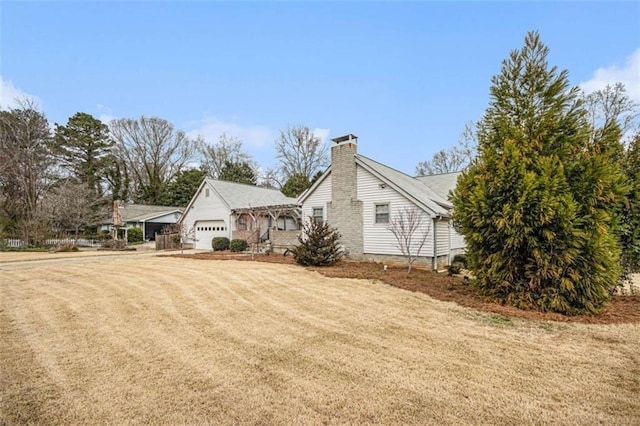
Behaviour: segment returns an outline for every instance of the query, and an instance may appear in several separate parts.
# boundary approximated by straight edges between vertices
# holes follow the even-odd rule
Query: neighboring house
[[[179,220],[183,212],[183,208],[174,207],[121,203],[115,202],[112,218],[103,222],[101,226],[101,230],[107,230],[111,232],[114,228],[123,229],[138,228],[142,229],[145,240],[155,240],[155,233],[160,233],[165,226],[176,224]]]
[[[363,156],[357,153],[357,136],[347,135],[333,140],[334,144],[331,151],[331,165],[315,183],[297,199],[302,208],[302,217],[326,221],[341,233],[343,247],[350,256],[376,259],[395,258],[402,255],[394,235],[389,229],[390,223],[399,212],[407,209],[417,209],[423,218],[424,228],[416,234],[428,233],[428,238],[420,253],[421,258],[435,268],[441,268],[450,263],[453,255],[464,251],[464,239],[452,228],[451,213],[452,205],[448,198],[449,191],[455,188],[458,173],[453,173],[415,178]]]
[[[187,207],[180,221],[187,232],[189,242],[195,242],[194,246],[198,249],[211,249],[211,242],[214,237],[222,237],[243,239],[249,242],[264,242],[268,240],[275,246],[295,243],[299,230],[299,211],[294,198],[286,197],[278,190],[231,182],[216,180],[207,178],[202,183]]]

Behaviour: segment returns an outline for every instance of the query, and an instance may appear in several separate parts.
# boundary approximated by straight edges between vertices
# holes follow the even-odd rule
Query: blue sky
[[[212,143],[222,131],[243,139],[245,148],[264,167],[275,165],[274,140],[286,125],[305,124],[327,139],[354,132],[359,138],[358,152],[412,175],[418,162],[429,159],[437,151],[455,144],[467,121],[480,119],[488,103],[490,82],[511,50],[521,48],[527,31],[538,30],[551,51],[550,63],[569,70],[572,83],[591,90],[619,80],[625,82],[633,98],[640,103],[640,2],[247,2],[175,1],[112,2],[1,1],[0,10],[0,103],[7,109],[17,95],[35,96],[51,122],[65,123],[78,110],[105,119],[122,117],[159,116],[193,135],[201,134]]]

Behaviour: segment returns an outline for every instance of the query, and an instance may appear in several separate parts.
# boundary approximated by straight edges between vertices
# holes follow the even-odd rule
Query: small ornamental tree
[[[304,225],[302,234],[298,239],[299,243],[292,251],[294,258],[298,264],[305,266],[329,266],[334,264],[341,260],[343,256],[342,248],[339,243],[340,235],[335,228],[331,227],[325,222],[310,220]]]
[[[617,210],[626,190],[617,157],[622,133],[615,122],[594,134],[582,106],[578,89],[569,87],[568,73],[549,67],[547,62],[548,48],[542,44],[537,33],[529,33],[522,50],[512,52],[502,65],[501,73],[492,79],[490,104],[478,128],[478,157],[461,175],[453,195],[455,225],[467,242],[467,258],[477,278],[476,285],[483,294],[516,307],[571,314],[598,313],[609,298],[620,274]]]
[[[425,219],[422,212],[414,208],[407,208],[397,211],[393,216],[389,224],[389,229],[394,236],[397,242],[396,246],[399,248],[408,265],[408,269],[407,273],[410,273],[414,262],[418,259],[423,248],[428,239],[430,232],[430,225],[429,221]]]

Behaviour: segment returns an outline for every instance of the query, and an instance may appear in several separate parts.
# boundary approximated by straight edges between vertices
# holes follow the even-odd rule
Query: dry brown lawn
[[[561,323],[510,318],[432,299],[427,295],[395,288],[376,280],[330,278],[295,266],[265,263],[128,256],[124,258],[100,257],[88,262],[0,264],[0,424],[207,424],[640,424],[640,325]]]

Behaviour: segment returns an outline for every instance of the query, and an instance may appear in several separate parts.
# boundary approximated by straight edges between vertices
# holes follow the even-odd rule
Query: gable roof
[[[417,179],[406,174],[361,155],[356,155],[356,163],[363,167],[374,175],[420,207],[427,209],[438,215],[447,216],[449,215],[448,211],[452,206],[447,199],[442,197],[435,191],[427,185]]]
[[[207,178],[205,181],[218,195],[227,206],[231,209],[236,209],[252,207],[261,207],[296,204],[296,199],[287,197],[278,190],[250,185],[211,179]]]
[[[429,210],[437,215],[450,216],[449,210],[453,207],[448,196],[449,192],[455,188],[457,179],[461,172],[458,172],[420,177],[413,177],[362,155],[356,154],[355,159],[356,163],[423,209]],[[312,194],[315,190],[331,173],[331,165],[318,180],[309,188],[298,197],[298,203],[302,204],[307,197]]]
[[[452,172],[448,173],[438,174],[416,177],[416,178],[428,186],[444,199],[449,200],[449,193],[454,190],[457,184],[457,180],[462,172]]]

